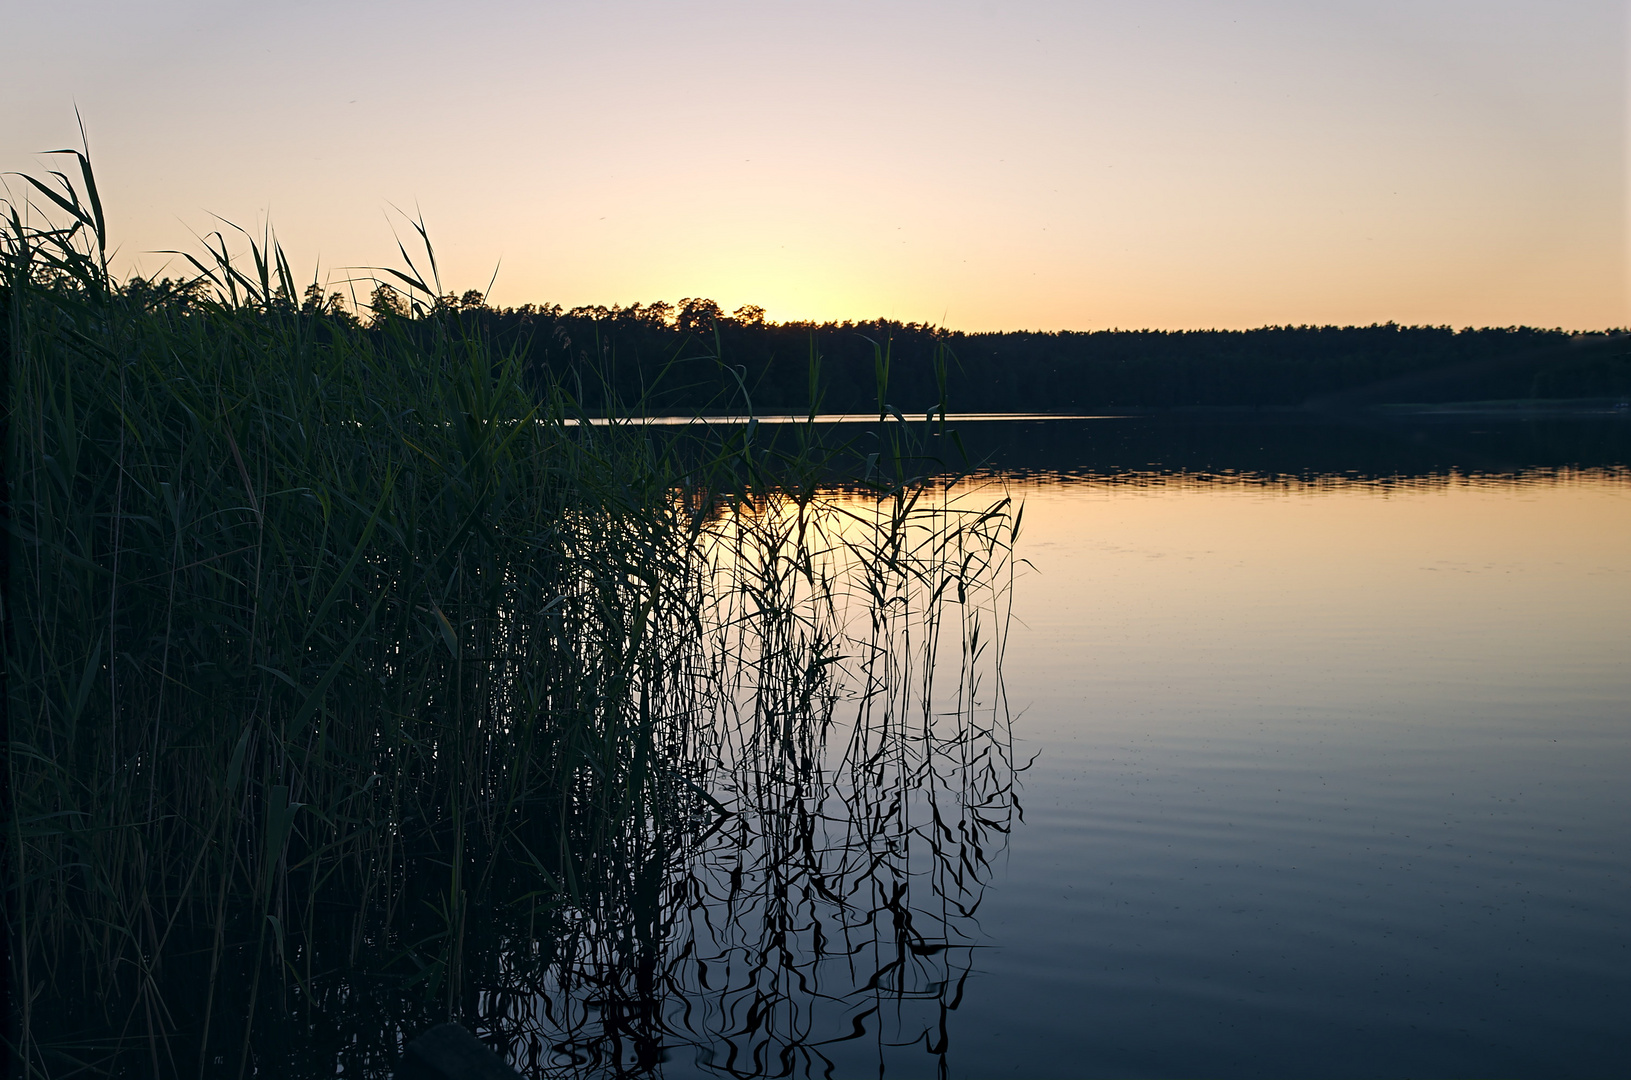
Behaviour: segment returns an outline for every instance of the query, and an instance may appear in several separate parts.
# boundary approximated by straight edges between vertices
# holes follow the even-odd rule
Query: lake
[[[978,691],[992,725],[924,744],[914,762],[786,817],[718,828],[685,874],[654,1027],[641,1039],[601,1001],[582,999],[594,1036],[533,1049],[534,1066],[579,1061],[666,1076],[1603,1076],[1625,1072],[1631,1035],[1631,478],[1627,420],[1458,416],[1358,423],[1242,417],[965,423],[964,441],[987,467],[961,486],[978,500],[1006,493],[1024,504],[1000,682]]]

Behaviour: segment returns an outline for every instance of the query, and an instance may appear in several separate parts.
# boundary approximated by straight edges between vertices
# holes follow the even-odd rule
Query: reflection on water
[[[951,1038],[951,1015],[961,1001],[980,936],[975,916],[1017,813],[1005,731],[951,718],[950,731],[861,722],[844,733],[801,731],[781,762],[735,769],[716,790],[727,810],[700,845],[664,866],[651,866],[654,888],[648,928],[606,928],[534,995],[509,1011],[506,1035],[533,1050],[520,1056],[528,1069],[542,1074],[613,1075],[696,1070],[731,1076],[831,1075],[876,1070],[895,1053],[944,1060]],[[601,947],[633,936],[632,954]]]
[[[491,990],[473,1019],[531,1075],[790,1076],[1604,1076],[1624,1070],[1631,991],[1631,811],[1622,788],[1631,760],[1631,496],[1623,423],[1536,432],[1533,425],[1337,431],[1241,424],[1090,423],[964,432],[1025,511],[1013,593],[947,609],[956,626],[912,621],[954,583],[916,578],[911,596],[860,585],[853,605],[781,620],[722,620],[761,636],[715,643],[733,662],[708,794],[690,842],[651,852],[617,903],[556,915],[559,954],[525,992]],[[742,604],[791,612],[799,576],[771,573]],[[822,549],[865,563],[865,501]],[[983,637],[1010,625],[1000,686]]]
[[[480,990],[459,1014],[529,1076],[1600,1076],[1620,1073],[1631,1056],[1631,801],[1631,480],[1624,422],[1320,426],[1133,420],[965,428],[966,446],[990,467],[937,518],[835,491],[824,516],[788,502],[724,517],[714,559],[748,573],[711,624],[724,628],[696,662],[724,689],[700,751],[715,767],[693,777],[672,828],[620,826],[580,840],[582,877],[520,916],[506,910],[469,947]],[[1007,562],[1005,517],[978,518],[1005,491],[1025,504],[1014,564]]]
[[[1209,1076],[1618,1075],[1631,1048],[1624,1019],[1631,1007],[1631,806],[1623,795],[1631,748],[1631,502],[1624,458],[1563,454],[1537,460],[1509,447],[1496,455],[1523,467],[1480,476],[1455,453],[1419,473],[1389,473],[1358,460],[1359,477],[1302,470],[1294,454],[1247,478],[1215,468],[1126,476],[1093,469],[1014,482],[1027,510],[1021,554],[1036,571],[1018,580],[1005,677],[1016,706],[1019,752],[1040,754],[1023,780],[1027,819],[980,914],[991,940],[958,1021],[991,1036],[956,1060],[954,1074],[974,1076]]]
[[[479,1011],[488,1034],[507,1046],[517,1065],[536,1075],[830,1076],[857,1073],[943,1071],[981,934],[976,915],[1019,812],[1009,726],[998,676],[1006,618],[1009,522],[1000,490],[953,491],[935,508],[834,492],[807,505],[787,500],[720,518],[713,559],[745,583],[712,622],[724,628],[711,644],[712,677],[725,688],[713,726],[715,769],[698,780],[705,801],[685,834],[605,837],[601,843],[630,852],[634,886],[606,889],[600,903],[558,912],[546,956],[535,943],[511,957],[502,986],[487,991]]]
[[[1182,476],[1277,481],[1412,483],[1447,477],[1519,478],[1603,470],[1623,476],[1631,457],[1631,414],[1575,417],[1408,416],[1225,413],[1193,416],[1153,416],[964,425],[959,434],[969,457],[1007,476],[1101,478]],[[961,458],[957,448],[946,448],[947,458]]]

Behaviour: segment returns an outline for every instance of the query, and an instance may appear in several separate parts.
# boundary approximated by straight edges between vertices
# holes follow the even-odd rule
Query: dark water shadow
[[[1016,477],[1091,477],[1174,475],[1248,478],[1263,481],[1324,479],[1353,482],[1430,480],[1459,476],[1514,477],[1588,471],[1623,472],[1631,463],[1631,416],[1388,416],[1376,414],[1220,413],[1138,416],[1099,420],[1016,421],[963,424],[958,430],[971,458],[986,469]]]

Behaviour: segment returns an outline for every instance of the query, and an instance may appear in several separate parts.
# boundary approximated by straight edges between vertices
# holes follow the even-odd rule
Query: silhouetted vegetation
[[[373,296],[369,318],[379,321],[417,314],[420,322],[453,317],[521,355],[533,379],[583,387],[585,404],[641,399],[660,411],[785,412],[879,413],[881,403],[918,416],[948,398],[978,411],[1075,412],[1122,409],[1273,408],[1347,408],[1394,402],[1623,397],[1631,393],[1631,341],[1623,332],[1581,333],[1523,327],[1474,329],[1386,324],[1361,327],[1284,326],[1242,331],[1139,331],[966,333],[886,320],[833,323],[766,323],[762,309],[749,306],[728,315],[711,299],[563,309],[555,304],[492,309],[476,291],[411,309],[399,293],[381,288]]]
[[[479,291],[453,295],[410,265],[355,313],[338,293],[298,284],[269,239],[235,260],[217,235],[189,281],[115,280],[89,161],[78,179],[28,180],[48,207],[10,205],[0,227],[6,438],[4,861],[11,1025],[3,1043],[16,1075],[388,1075],[402,1037],[442,1019],[461,1018],[537,1076],[650,1075],[681,1049],[702,1069],[742,1077],[870,1072],[892,1054],[945,1058],[979,932],[974,916],[1018,807],[999,669],[1018,516],[1000,496],[960,498],[922,464],[965,445],[943,420],[948,397],[985,411],[1363,404],[1387,400],[1620,394],[1627,385],[1624,339],[1533,330],[1273,329],[1236,334],[956,334],[912,323],[779,324],[699,298],[623,308],[490,308]],[[587,422],[627,412],[941,413],[941,423],[882,423],[835,451],[819,425],[720,424],[658,438],[641,425]],[[1088,432],[1083,459],[1155,460],[1150,427]],[[1192,439],[1182,462],[1229,461],[1229,440]],[[1575,462],[1549,442],[1524,460]],[[1257,471],[1282,459],[1254,434]]]
[[[774,1075],[796,1055],[817,1075],[825,1044],[891,1023],[943,1056],[944,1018],[971,963],[971,918],[947,915],[946,903],[976,904],[1013,801],[1004,714],[993,686],[1010,550],[1019,522],[997,495],[974,507],[909,468],[915,426],[892,424],[841,490],[820,485],[838,456],[807,440],[780,456],[743,424],[652,440],[641,425],[591,425],[569,387],[496,344],[476,293],[423,308],[380,288],[365,322],[317,287],[300,290],[271,238],[234,260],[215,236],[192,281],[118,281],[107,271],[105,222],[88,160],[78,177],[29,178],[31,202],[0,206],[0,293],[6,381],[3,829],[7,1076],[389,1076],[402,1038],[450,1017],[467,1022],[538,1076],[648,1075],[671,1049],[685,1046]],[[749,996],[778,1005],[818,965],[859,979],[821,1026],[728,1019],[691,1005],[727,995],[701,965],[752,955],[767,975]],[[795,895],[847,934],[840,953],[819,936],[792,956],[779,907]],[[730,921],[689,925],[704,888],[723,888]],[[694,330],[720,313],[694,304],[674,317]],[[952,676],[935,696],[928,672],[945,658]],[[869,933],[874,971],[864,971],[853,944]],[[882,786],[915,792],[883,810]],[[569,371],[605,400],[610,383]],[[914,1021],[886,999],[926,1006]]]

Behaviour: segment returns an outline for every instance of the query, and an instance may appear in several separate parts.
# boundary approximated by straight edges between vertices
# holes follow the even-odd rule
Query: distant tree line
[[[490,306],[478,290],[417,303],[385,284],[375,288],[364,311],[348,313],[341,297],[313,286],[290,306],[417,334],[449,319],[522,357],[540,384],[559,381],[590,411],[806,413],[876,414],[886,407],[920,417],[944,401],[955,412],[1087,412],[1134,409],[1348,408],[1383,403],[1517,399],[1624,398],[1631,395],[1631,337],[1623,331],[1581,333],[1525,327],[1469,329],[1428,326],[1278,326],[1242,331],[1091,331],[967,333],[890,320],[774,323],[754,304],[728,312],[710,298],[565,309],[559,305]]]

